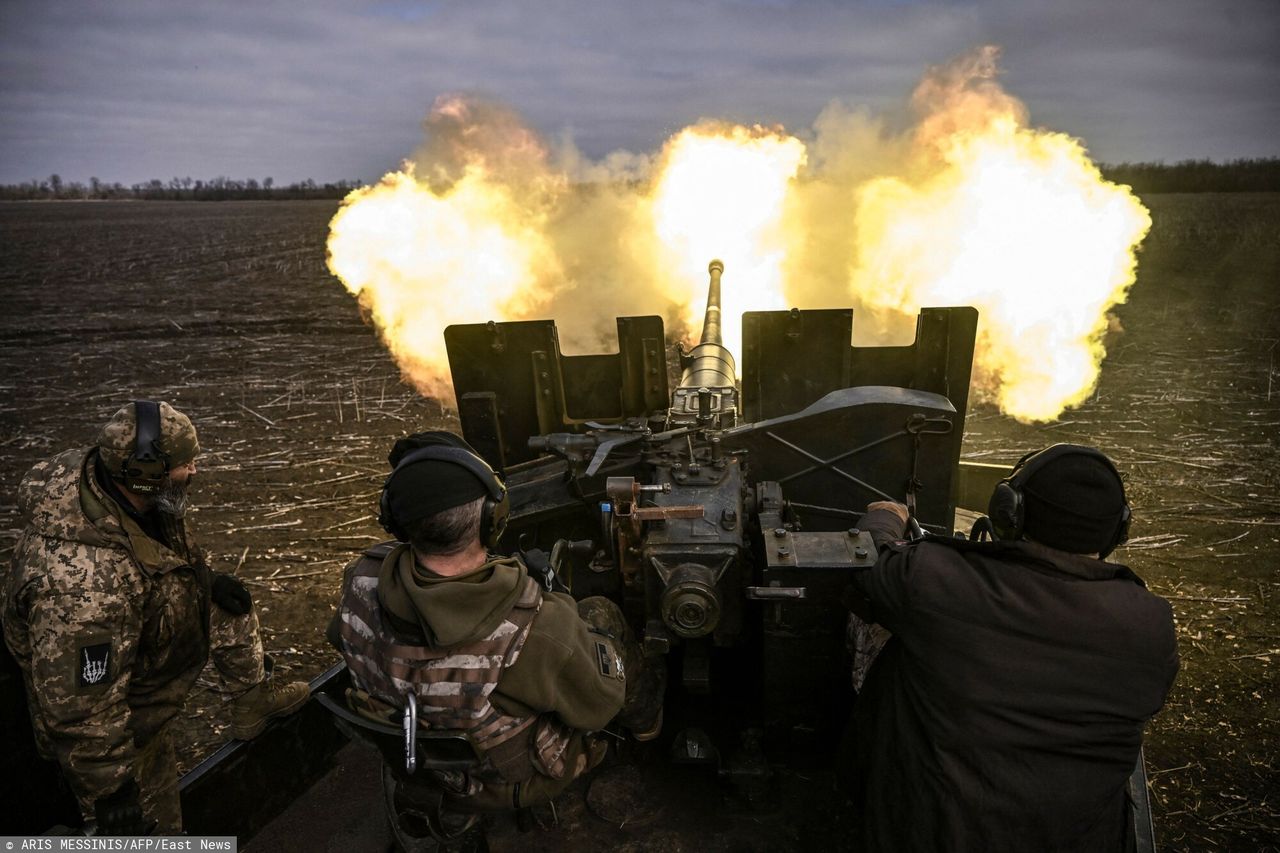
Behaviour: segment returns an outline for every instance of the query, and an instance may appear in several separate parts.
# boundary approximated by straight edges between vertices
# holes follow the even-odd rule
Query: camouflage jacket
[[[27,522],[0,590],[0,610],[6,642],[23,669],[36,738],[43,753],[59,761],[85,812],[91,814],[93,800],[111,792],[134,773],[137,753],[181,708],[209,653],[209,574],[199,559],[196,565],[148,536],[102,489],[94,477],[96,450],[71,450],[34,467],[21,482],[18,503]],[[179,533],[189,554],[197,553],[184,532]]]

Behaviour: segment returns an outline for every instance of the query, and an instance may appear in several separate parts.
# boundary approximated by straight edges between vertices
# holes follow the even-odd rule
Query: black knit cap
[[[447,431],[432,431],[413,434],[396,441],[387,459],[395,470],[384,487],[389,508],[394,519],[402,527],[445,510],[466,504],[488,493],[488,485],[465,467],[450,461],[425,459],[397,468],[401,460],[411,452],[427,447],[440,446],[459,448],[474,454],[474,449],[461,438]]]
[[[1090,553],[1106,551],[1114,544],[1126,503],[1123,485],[1114,469],[1095,453],[1081,452],[1061,455],[1044,464],[1021,485],[1025,506],[1024,531],[1028,537],[1047,546],[1072,553]]]

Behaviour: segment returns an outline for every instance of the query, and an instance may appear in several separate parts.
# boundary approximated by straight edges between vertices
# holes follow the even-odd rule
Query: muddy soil
[[[246,579],[258,602],[267,645],[285,677],[308,679],[334,660],[321,634],[336,600],[341,567],[355,550],[381,537],[374,505],[391,439],[409,431],[458,425],[440,403],[415,395],[357,311],[354,301],[324,268],[324,241],[333,203],[117,203],[0,204],[0,390],[0,560],[6,560],[19,531],[15,484],[31,464],[64,449],[92,443],[98,426],[126,401],[143,396],[167,399],[194,417],[204,449],[193,520],[218,567]],[[1167,706],[1148,728],[1147,753],[1159,839],[1165,849],[1274,849],[1280,834],[1276,668],[1280,663],[1280,253],[1280,198],[1273,194],[1148,197],[1155,221],[1130,302],[1115,311],[1125,331],[1111,340],[1097,395],[1052,425],[1022,426],[979,403],[969,414],[966,458],[1009,463],[1027,450],[1060,440],[1099,444],[1127,474],[1135,516],[1131,543],[1116,553],[1175,607],[1183,668]],[[191,766],[221,742],[225,716],[212,677],[203,679],[181,723],[184,767]],[[638,830],[623,847],[651,848]]]

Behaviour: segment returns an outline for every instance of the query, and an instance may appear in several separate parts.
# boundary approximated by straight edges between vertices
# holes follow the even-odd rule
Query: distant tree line
[[[319,184],[311,179],[278,187],[271,177],[236,179],[219,176],[209,180],[194,180],[190,177],[175,177],[166,182],[158,179],[126,186],[118,182],[108,183],[92,176],[87,184],[76,181],[66,182],[56,173],[44,179],[0,186],[0,200],[178,200],[191,201],[341,199],[354,189],[364,185],[362,180],[344,180]],[[1241,159],[1218,163],[1208,160],[1187,160],[1171,164],[1161,162],[1106,164],[1099,166],[1106,180],[1131,186],[1138,194],[1213,192],[1280,192],[1280,157],[1269,158]]]
[[[1116,183],[1130,185],[1137,194],[1216,192],[1280,192],[1280,157],[1273,158],[1241,159],[1218,163],[1208,160],[1186,160],[1172,164],[1156,163],[1124,163],[1113,165],[1103,164],[1100,168],[1105,178]]]
[[[365,184],[359,180],[345,180],[320,184],[310,179],[278,187],[272,177],[237,179],[220,176],[207,180],[173,177],[168,182],[156,179],[127,186],[119,182],[109,183],[92,176],[87,184],[78,181],[66,182],[56,173],[44,179],[0,186],[0,200],[170,200],[193,201],[341,199],[352,190]]]

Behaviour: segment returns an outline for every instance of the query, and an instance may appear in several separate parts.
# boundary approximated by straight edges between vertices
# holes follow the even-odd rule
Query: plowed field
[[[193,519],[218,568],[237,571],[256,595],[269,650],[286,677],[313,677],[334,659],[321,634],[335,603],[341,567],[355,550],[380,537],[374,507],[392,437],[419,429],[457,426],[447,410],[410,390],[349,296],[324,268],[324,241],[333,203],[123,203],[0,204],[0,389],[0,558],[6,560],[19,531],[15,486],[30,464],[67,448],[92,443],[99,425],[130,398],[163,398],[194,416],[204,448]],[[1135,516],[1132,542],[1116,554],[1172,602],[1177,618],[1183,669],[1167,706],[1148,730],[1147,747],[1159,839],[1166,849],[1260,849],[1280,838],[1280,703],[1275,686],[1280,654],[1280,203],[1276,195],[1199,195],[1148,197],[1155,220],[1131,300],[1116,311],[1125,331],[1112,341],[1097,395],[1053,425],[1024,427],[981,405],[970,413],[965,455],[981,461],[1012,462],[1026,450],[1062,440],[1098,444],[1126,470]],[[183,727],[187,767],[217,746],[225,719],[209,680],[190,701]]]

